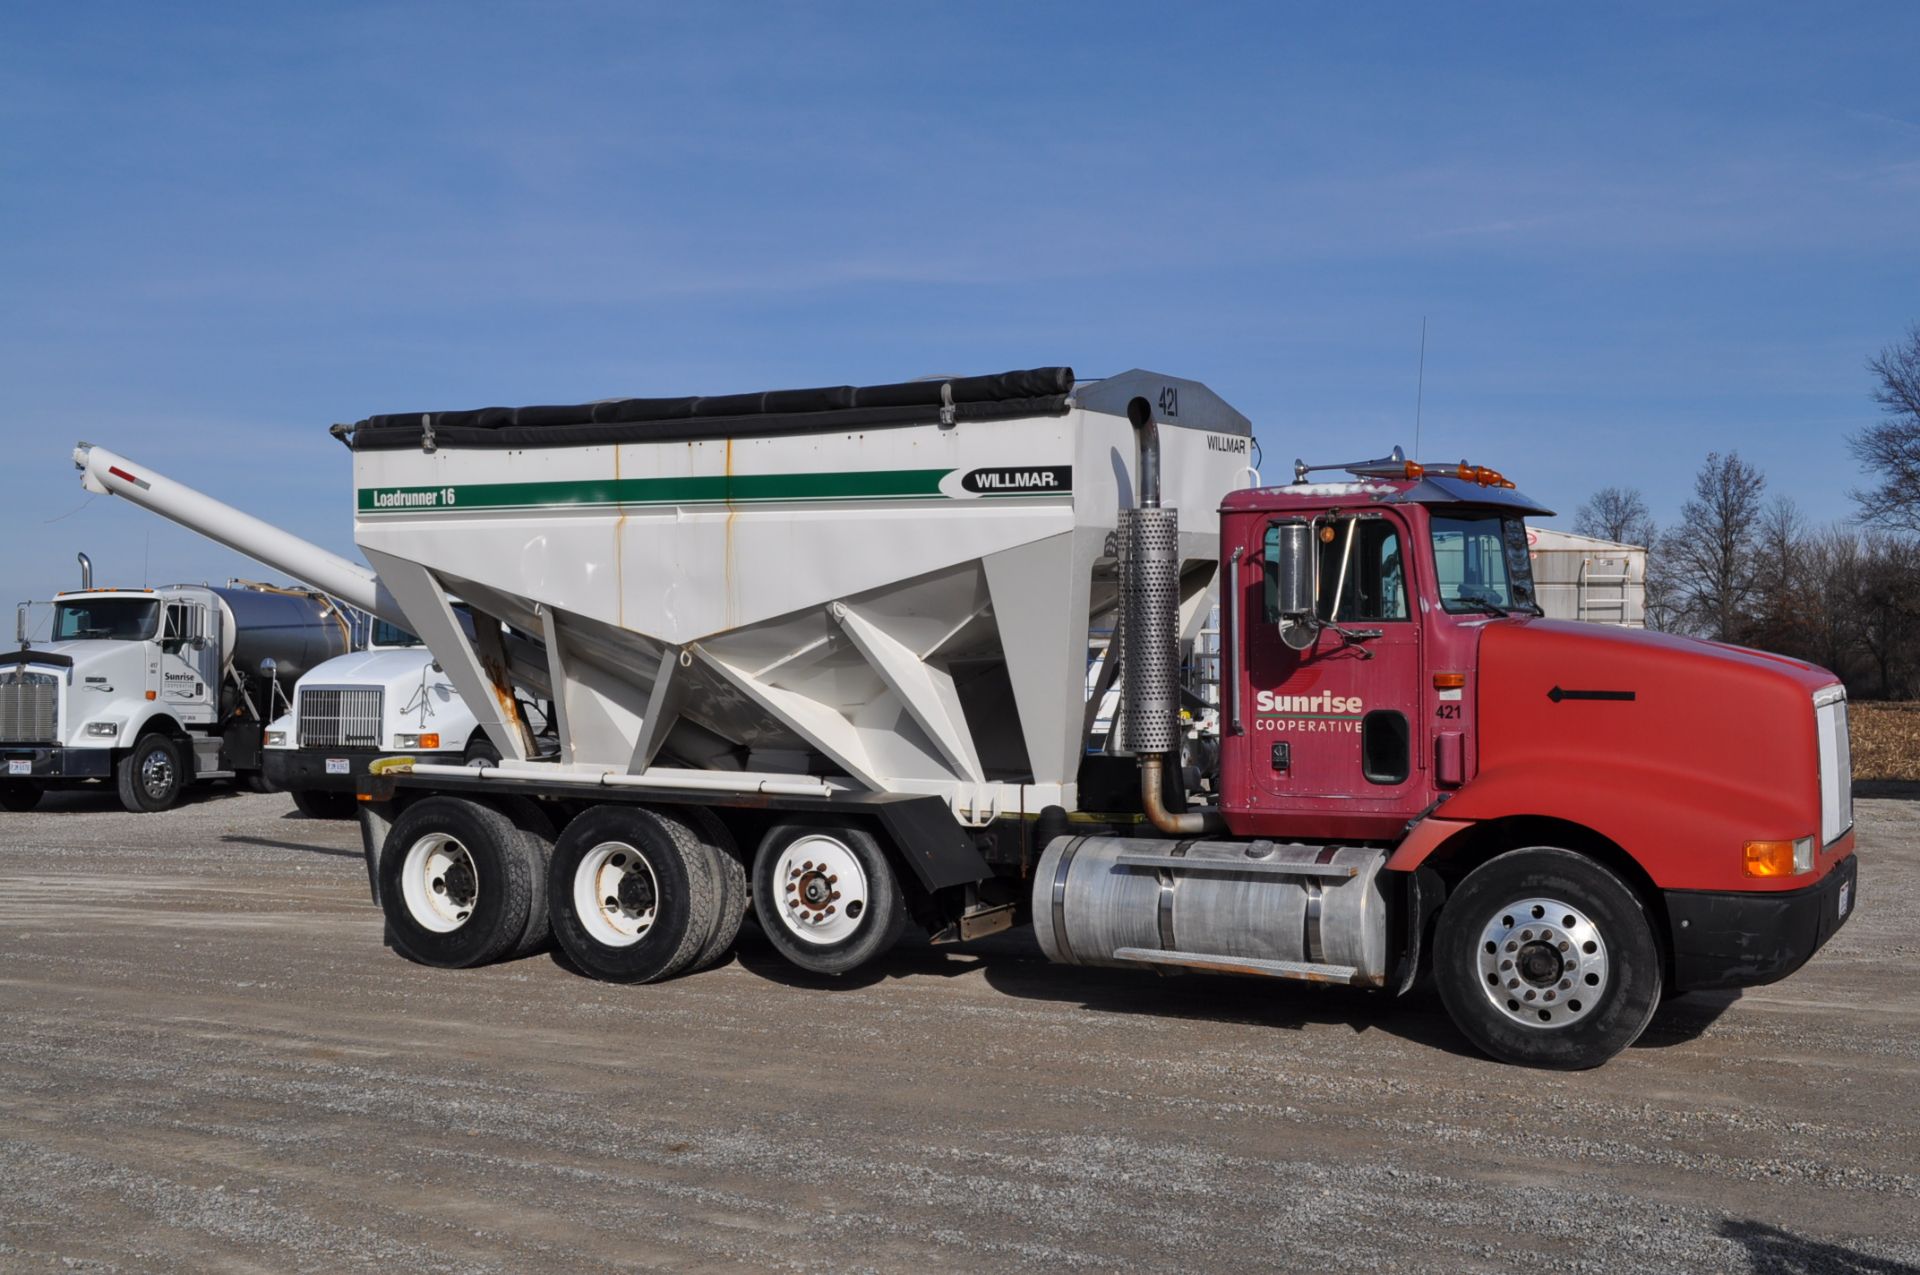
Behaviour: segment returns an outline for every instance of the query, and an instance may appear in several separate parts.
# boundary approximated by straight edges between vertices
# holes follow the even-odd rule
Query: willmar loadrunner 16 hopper
[[[378,576],[365,603],[423,637],[500,748],[497,767],[390,765],[363,783],[361,815],[369,869],[394,948],[429,965],[472,966],[555,938],[582,970],[640,983],[705,967],[727,952],[749,905],[776,948],[804,969],[838,974],[877,958],[912,919],[939,941],[964,940],[1030,920],[1047,955],[1062,963],[1219,971],[1404,991],[1427,969],[1464,1034],[1499,1059],[1566,1068],[1600,1064],[1639,1036],[1664,991],[1762,984],[1793,972],[1847,919],[1857,898],[1844,691],[1835,676],[1806,664],[1724,645],[1539,619],[1522,518],[1545,511],[1491,469],[1404,459],[1296,468],[1292,484],[1246,490],[1251,425],[1204,385],[1140,371],[1089,382],[1045,368],[997,376],[729,396],[380,416],[334,430],[353,451],[357,540]],[[1216,729],[1181,668],[1217,599],[1223,617]],[[529,732],[518,705],[536,680],[555,708],[557,754]],[[1086,751],[1100,701],[1117,684],[1122,708],[1102,752]],[[537,657],[502,645],[500,625],[544,639]],[[1112,626],[1118,634],[1089,679],[1090,636]],[[469,634],[453,618],[451,595],[482,617]]]

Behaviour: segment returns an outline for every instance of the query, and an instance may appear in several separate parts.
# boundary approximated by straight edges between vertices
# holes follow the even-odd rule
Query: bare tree
[[[1879,485],[1852,493],[1865,520],[1896,531],[1920,534],[1920,324],[1915,324],[1904,340],[1887,347],[1867,364],[1878,383],[1873,396],[1883,409],[1884,419],[1849,439],[1854,455]]]
[[[1575,533],[1615,542],[1653,548],[1656,535],[1656,526],[1643,496],[1637,489],[1607,486],[1598,490],[1579,508],[1573,526]]]
[[[1910,692],[1915,660],[1920,654],[1914,633],[1920,625],[1920,542],[1894,534],[1874,532],[1864,538],[1858,599],[1860,640],[1877,673],[1880,696],[1894,699]]]
[[[1815,645],[1817,587],[1812,575],[1813,546],[1798,507],[1788,495],[1777,495],[1764,507],[1754,531],[1753,612],[1742,641],[1768,649],[1803,656]]]
[[[1766,480],[1759,470],[1732,453],[1710,453],[1695,478],[1694,497],[1684,504],[1680,524],[1663,537],[1663,563],[1675,598],[1691,629],[1722,641],[1740,641],[1755,590],[1755,548]]]

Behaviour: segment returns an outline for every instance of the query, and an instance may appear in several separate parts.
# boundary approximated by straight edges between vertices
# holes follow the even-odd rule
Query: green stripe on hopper
[[[358,489],[358,510],[367,513],[405,513],[471,509],[490,510],[640,505],[845,500],[938,497],[946,469],[581,480],[511,483],[463,484],[447,487],[379,487]]]

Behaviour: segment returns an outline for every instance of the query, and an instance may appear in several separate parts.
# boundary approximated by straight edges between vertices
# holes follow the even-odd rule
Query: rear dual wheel
[[[606,805],[589,810],[572,821],[554,846],[548,881],[550,914],[555,941],[584,972],[607,981],[630,983],[654,982],[706,967],[726,954],[737,935],[746,903],[743,870],[723,826],[705,811]]]
[[[544,844],[525,819],[470,800],[436,795],[416,802],[401,813],[389,832],[380,860],[379,885],[390,945],[412,961],[442,968],[467,968],[526,953],[545,941],[545,909],[539,901],[535,877],[544,871]]]
[[[1555,1069],[1584,1069],[1600,1065],[1638,1039],[1658,1006],[1663,978],[1659,950],[1646,912],[1635,892],[1604,865],[1569,850],[1540,847],[1508,852],[1476,868],[1446,902],[1437,925],[1434,966],[1437,988],[1453,1020],[1478,1048],[1503,1061]]]

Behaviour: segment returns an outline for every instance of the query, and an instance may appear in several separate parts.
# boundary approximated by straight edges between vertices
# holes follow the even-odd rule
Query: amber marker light
[[[428,733],[420,736],[419,747],[426,750],[437,750],[440,746],[440,736],[436,733]]]
[[[1813,839],[1809,837],[1795,840],[1772,840],[1747,842],[1744,847],[1744,868],[1748,875],[1758,877],[1776,877],[1800,874],[1811,871]]]
[[[157,699],[157,692],[153,690],[147,690],[145,693],[145,700],[152,701]]]
[[[1410,480],[1422,479],[1425,475],[1425,467],[1418,462],[1408,461],[1405,465],[1405,477]]]
[[[1464,688],[1466,677],[1465,673],[1453,672],[1442,672],[1433,674],[1432,683],[1435,689],[1443,690]]]

